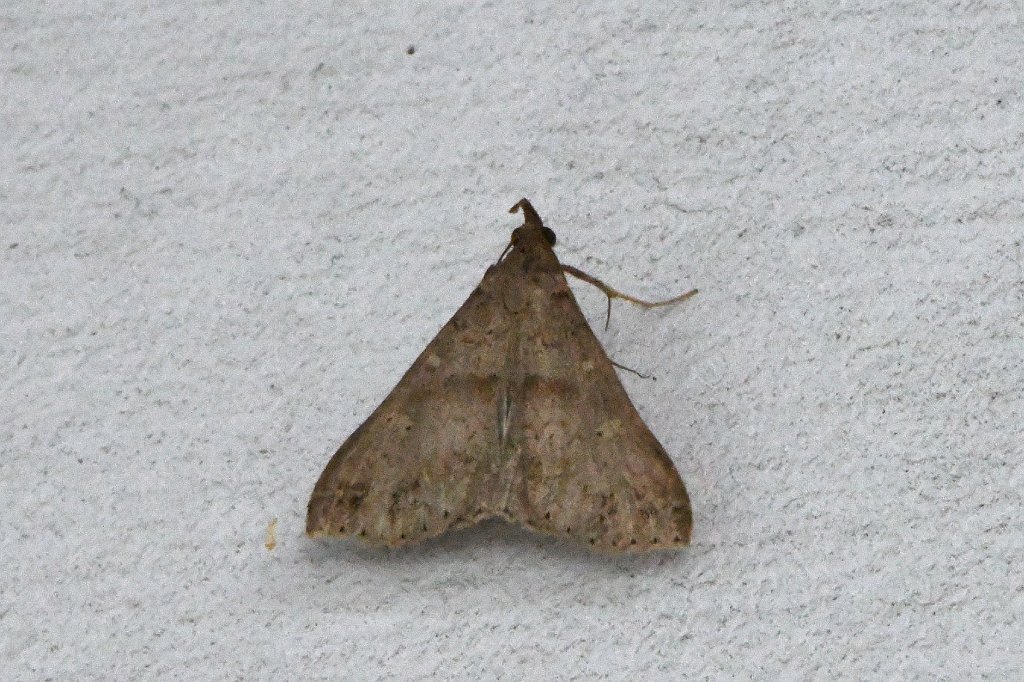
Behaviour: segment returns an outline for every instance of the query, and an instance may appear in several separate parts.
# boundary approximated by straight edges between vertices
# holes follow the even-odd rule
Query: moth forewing
[[[581,312],[552,248],[556,239],[525,198],[512,209],[522,209],[526,222],[514,232],[508,249],[375,411],[336,451],[316,484],[308,506],[307,533],[314,536],[355,536],[370,544],[397,546],[425,539],[491,517],[500,517],[538,532],[570,537],[604,551],[633,551],[687,545],[693,517],[685,487],[672,462],[632,405],[611,363]],[[638,302],[602,284],[604,292]]]

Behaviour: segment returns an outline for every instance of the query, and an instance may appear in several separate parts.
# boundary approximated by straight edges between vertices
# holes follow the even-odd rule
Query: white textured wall
[[[424,679],[430,677],[560,679],[835,679],[1021,679],[1024,618],[1022,495],[1024,488],[1024,182],[1024,11],[1019,2],[735,2],[668,10],[611,0],[552,10],[553,3],[393,3],[301,3],[17,2],[0,9],[0,663],[3,679]],[[376,405],[501,251],[516,220],[504,211],[527,195],[558,234],[560,257],[634,294],[658,298],[698,285],[702,295],[680,307],[648,313],[616,304],[610,331],[602,331],[604,299],[588,286],[574,287],[613,359],[657,376],[656,382],[623,375],[637,406],[685,476],[697,514],[693,547],[679,553],[613,560],[493,524],[398,554],[310,541],[302,535],[306,498],[328,456]],[[263,548],[266,525],[280,518],[278,549]]]

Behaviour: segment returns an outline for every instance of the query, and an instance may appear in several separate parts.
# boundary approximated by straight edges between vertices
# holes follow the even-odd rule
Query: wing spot
[[[338,531],[340,533],[344,533],[345,531],[345,525],[340,525]]]
[[[569,534],[571,533],[571,527],[566,526],[566,533]]]
[[[674,539],[674,542],[681,542],[682,540],[681,536],[677,535],[676,535]]]
[[[551,518],[551,514],[549,510],[548,512],[546,512],[544,517],[546,520],[550,520]]]
[[[367,533],[365,529],[363,529],[359,531],[359,536],[362,537],[366,537]]]
[[[443,518],[448,518],[449,516],[449,510],[445,509],[444,511],[443,509]]]
[[[407,534],[403,533],[399,536],[402,540],[406,539],[406,535]]]
[[[589,543],[593,546],[596,542],[596,538],[593,537],[589,539]]]
[[[630,543],[630,545],[636,545],[637,543],[637,542],[636,538],[631,538]]]
[[[659,538],[655,537],[650,541],[655,545],[659,543]]]
[[[428,528],[426,523],[423,523],[422,525],[422,529],[424,532],[428,530]]]

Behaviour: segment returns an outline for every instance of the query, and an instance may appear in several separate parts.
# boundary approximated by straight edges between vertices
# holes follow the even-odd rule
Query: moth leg
[[[612,298],[620,298],[626,301],[648,309],[678,303],[690,298],[698,293],[698,289],[693,289],[678,296],[665,300],[654,302],[642,300],[618,291],[596,278],[570,265],[561,264],[563,271],[598,288],[607,296],[606,330],[610,322],[611,304]]]
[[[609,358],[613,366],[614,366],[625,371],[627,371],[643,379],[652,379],[657,380],[651,375],[646,375],[634,369],[627,366],[621,364]]]

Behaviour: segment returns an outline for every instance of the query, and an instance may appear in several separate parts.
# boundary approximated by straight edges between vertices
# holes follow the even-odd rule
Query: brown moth
[[[496,517],[541,533],[570,537],[605,551],[625,551],[684,546],[689,542],[693,516],[685,487],[669,456],[636,412],[609,359],[580,310],[562,271],[583,274],[559,262],[553,251],[555,237],[525,198],[510,210],[522,209],[526,222],[512,233],[510,245],[461,307],[434,338],[379,407],[339,448],[318,480],[308,505],[307,532],[310,536],[355,536],[372,545],[401,546]],[[680,301],[696,291],[659,303],[646,303],[624,295],[585,275],[608,295],[650,306]]]

